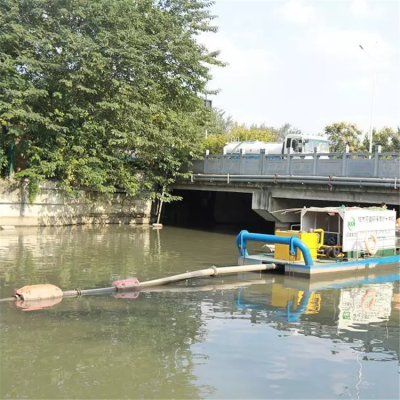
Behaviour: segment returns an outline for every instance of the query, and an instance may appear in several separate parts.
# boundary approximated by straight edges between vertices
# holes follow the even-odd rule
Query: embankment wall
[[[32,204],[29,203],[27,185],[18,186],[15,182],[4,180],[0,182],[0,226],[46,226],[88,224],[150,224],[151,220],[151,201],[138,198],[130,198],[124,193],[115,193],[110,201],[97,199],[89,202],[91,194],[83,190],[77,198],[72,198],[58,188],[54,182],[46,182],[41,184],[39,193]]]

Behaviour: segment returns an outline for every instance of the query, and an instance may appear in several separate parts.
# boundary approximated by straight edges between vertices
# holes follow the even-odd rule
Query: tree
[[[207,0],[143,0],[135,2],[127,0],[0,0],[0,120],[3,130],[0,140],[0,166],[5,164],[5,155],[12,145],[20,146],[29,166],[16,175],[30,178],[31,182],[47,178],[56,178],[68,192],[87,187],[104,194],[110,194],[120,187],[131,196],[144,188],[153,194],[155,182],[166,186],[177,177],[179,167],[202,149],[205,109],[201,98],[210,79],[209,64],[220,65],[217,52],[210,52],[196,41],[196,36],[203,32],[215,32]],[[132,163],[126,155],[133,153],[138,161]]]
[[[392,137],[392,151],[400,152],[400,127],[397,127],[397,131]]]
[[[276,130],[275,136],[275,140],[278,141],[284,141],[285,137],[289,134],[296,134],[301,135],[302,133],[302,131],[288,123],[286,123]]]
[[[213,134],[215,135],[209,135],[205,143],[205,147],[213,154],[222,153],[224,146],[228,143],[234,141],[240,141],[257,140],[265,142],[270,142],[274,140],[274,134],[267,130],[258,129],[253,126],[249,128],[242,124],[234,123],[232,127],[227,135]]]
[[[273,135],[274,137],[274,141],[281,142],[283,142],[288,134],[302,134],[302,131],[288,123],[286,123],[279,128],[274,127],[266,125],[267,124],[263,123],[259,125],[258,124],[254,124],[250,125],[250,128],[256,130],[266,131]]]
[[[251,125],[249,129],[245,124],[234,123],[230,131],[230,136],[240,141],[251,140],[261,140],[259,141],[269,142],[274,140],[274,135],[270,128],[268,128],[263,125],[258,127],[257,125]]]
[[[400,127],[397,128],[397,131],[390,127],[384,127],[377,132],[374,128],[373,131],[373,144],[378,146],[378,144],[382,146],[382,152],[400,152]],[[363,143],[364,150],[367,151],[369,150],[369,138],[366,134]]]
[[[329,140],[332,152],[344,152],[346,148],[346,145],[349,145],[350,151],[355,152],[359,151],[361,147],[360,137],[362,133],[355,124],[351,123],[341,122],[337,122],[339,123],[334,123],[325,127],[325,133]]]
[[[206,127],[209,134],[228,134],[234,123],[233,119],[231,115],[226,116],[226,112],[224,110],[216,108],[212,108],[209,112]]]
[[[287,134],[302,134],[301,130],[292,126],[291,124],[285,123],[282,127],[278,128],[271,127],[264,123],[260,124],[251,124],[249,128],[245,124],[241,124],[233,121],[232,117],[224,117],[225,113],[221,110],[218,110],[214,121],[219,121],[219,124],[214,123],[213,127],[219,127],[209,131],[208,139],[206,141],[205,146],[210,152],[215,154],[223,152],[223,147],[228,143],[232,141],[236,141],[257,140],[265,142],[277,141],[278,142],[283,142]],[[226,135],[220,135],[224,133]]]

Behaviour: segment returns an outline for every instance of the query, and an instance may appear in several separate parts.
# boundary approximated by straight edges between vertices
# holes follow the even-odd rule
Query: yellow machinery
[[[315,260],[317,259],[318,251],[323,245],[324,241],[324,231],[321,229],[316,229],[311,232],[295,231],[283,231],[277,230],[274,234],[278,236],[289,237],[296,236],[306,244],[310,251],[312,259]],[[289,250],[289,245],[283,244],[276,244],[275,247],[274,258],[289,261],[303,261],[304,259],[301,251],[297,250],[296,255],[291,257]]]

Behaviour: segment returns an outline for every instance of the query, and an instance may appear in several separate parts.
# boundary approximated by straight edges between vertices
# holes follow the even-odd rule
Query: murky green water
[[[283,399],[360,398],[393,399],[399,397],[399,283],[397,275],[383,275],[363,285],[347,278],[337,284],[342,288],[326,288],[326,282],[309,285],[308,281],[275,275],[246,274],[238,277],[213,278],[139,294],[137,298],[119,299],[112,296],[101,296],[65,299],[53,307],[36,311],[24,311],[13,304],[0,304],[1,363],[0,398],[59,399],[170,399],[214,398],[219,399]],[[14,288],[29,284],[51,282],[65,289],[109,286],[114,279],[135,276],[143,280],[214,265],[233,265],[237,262],[234,235],[170,228],[157,231],[142,227],[71,227],[52,229],[23,229],[0,233],[0,297],[10,296]]]

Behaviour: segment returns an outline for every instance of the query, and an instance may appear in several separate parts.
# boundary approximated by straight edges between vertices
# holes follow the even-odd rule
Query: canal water
[[[290,399],[399,399],[399,277],[393,273],[374,277],[362,283],[359,277],[343,277],[333,286],[326,282],[309,284],[307,280],[280,275],[249,273],[233,277],[218,277],[180,284],[126,298],[116,298],[112,295],[64,299],[52,307],[39,310],[19,308],[13,303],[0,303],[0,399]],[[235,265],[237,255],[233,234],[165,227],[161,230],[128,226],[80,227],[18,229],[0,232],[0,298],[11,296],[14,289],[29,284],[52,283],[66,289],[110,286],[112,280],[134,276],[144,280],[211,266]]]

